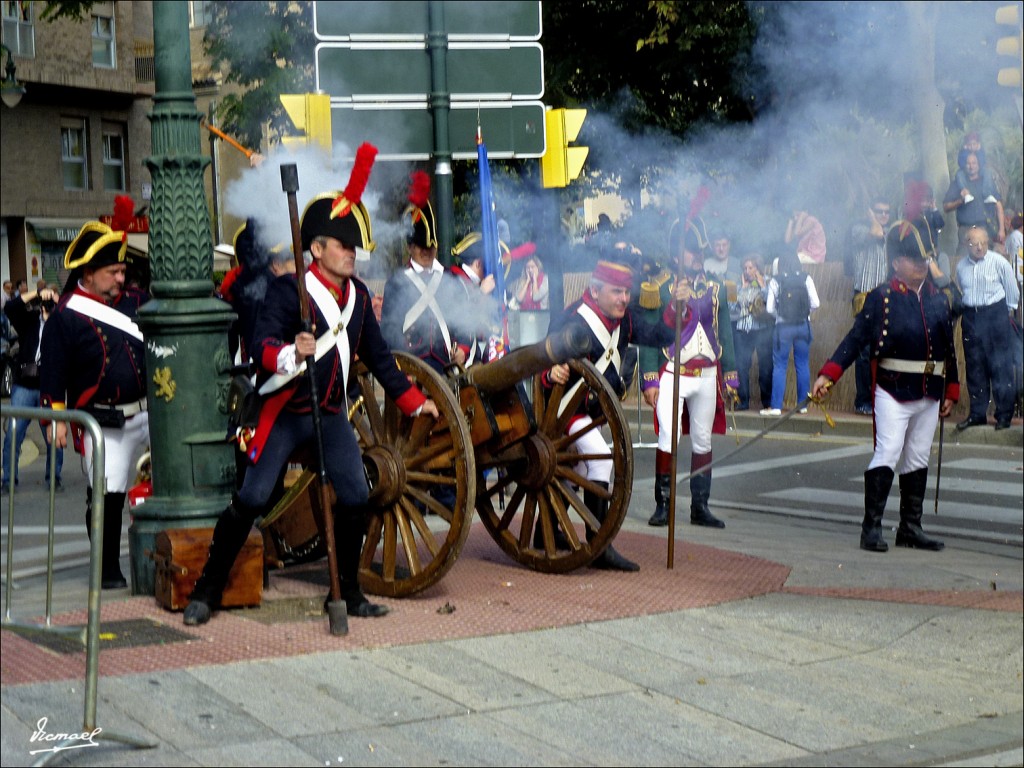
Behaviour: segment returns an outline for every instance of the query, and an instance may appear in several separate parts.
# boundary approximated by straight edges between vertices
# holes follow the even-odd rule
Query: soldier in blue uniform
[[[139,307],[148,297],[140,292],[125,290],[127,232],[95,221],[86,223],[65,254],[64,266],[71,271],[62,296],[44,326],[40,346],[40,405],[56,410],[79,409],[91,412],[103,430],[105,449],[105,479],[102,574],[102,587],[109,590],[128,586],[119,564],[123,510],[128,484],[134,480],[136,461],[149,443],[145,341],[136,321]],[[70,426],[75,450],[83,455],[88,482],[86,502],[86,524],[91,536],[92,504],[92,439],[79,425]],[[53,435],[59,449],[68,445],[68,423],[55,421]],[[122,226],[115,216],[114,227]]]
[[[281,472],[297,448],[310,445],[314,438],[310,389],[304,361],[314,355],[322,422],[325,468],[336,495],[335,536],[342,592],[349,616],[374,617],[387,613],[386,607],[368,602],[358,584],[358,568],[365,530],[368,489],[355,434],[347,417],[346,388],[357,353],[401,411],[409,416],[422,412],[437,417],[437,409],[399,370],[379,331],[367,286],[353,276],[357,247],[373,250],[369,215],[360,200],[376,150],[367,144],[359,149],[350,183],[345,191],[320,195],[308,204],[301,219],[302,248],[309,251],[313,261],[305,277],[315,335],[302,329],[297,274],[282,275],[270,284],[255,327],[252,356],[259,369],[256,386],[264,397],[256,430],[244,444],[250,463],[241,487],[220,517],[214,531],[207,562],[183,616],[185,625],[205,624],[220,601],[230,570],[255,520],[265,512]]]
[[[684,306],[679,343],[679,392],[682,433],[690,433],[692,448],[690,470],[691,524],[723,529],[725,523],[711,514],[708,505],[711,487],[711,471],[698,472],[712,462],[711,434],[724,434],[726,428],[723,384],[729,397],[734,398],[739,382],[734,363],[733,341],[725,286],[713,275],[706,274],[703,265],[710,245],[702,219],[695,218],[684,222],[677,220],[672,226],[669,237],[670,264],[681,262],[683,271],[680,296]],[[667,346],[661,349],[643,348],[640,355],[643,398],[656,412],[658,431],[655,490],[656,508],[648,523],[653,526],[667,526],[671,484],[672,452],[679,449],[672,444],[672,425],[675,349]],[[641,285],[640,305],[652,313],[660,313],[671,303],[675,276],[668,268]]]
[[[951,308],[944,294],[927,278],[936,247],[933,233],[926,218],[898,221],[886,234],[886,251],[895,274],[891,279],[869,293],[854,326],[822,368],[811,392],[820,398],[854,361],[863,345],[870,344],[874,399],[874,455],[865,474],[865,513],[860,541],[862,550],[885,553],[889,548],[882,536],[882,517],[895,474],[899,474],[900,518],[895,545],[937,551],[945,544],[924,534],[921,525],[931,446],[938,418],[948,416],[960,394]]]
[[[391,350],[407,352],[421,359],[441,374],[449,364],[465,365],[476,339],[474,329],[465,312],[469,295],[460,280],[437,260],[437,239],[435,218],[429,199],[429,177],[422,171],[414,172],[408,205],[401,216],[407,225],[407,241],[410,259],[407,267],[394,273],[385,285],[380,326]]]
[[[589,333],[590,345],[586,358],[593,363],[620,397],[625,396],[632,375],[624,375],[623,359],[628,357],[627,348],[630,343],[659,347],[671,343],[674,332],[674,305],[670,302],[660,318],[639,320],[629,308],[634,276],[633,267],[614,254],[608,254],[598,262],[592,274],[590,284],[583,297],[552,319],[549,333],[557,333],[572,325],[582,326]],[[566,385],[564,402],[571,398],[573,389],[581,380],[564,363],[553,367],[542,375],[542,382],[549,388],[556,384]],[[586,478],[608,491],[613,464],[609,458],[584,461]],[[639,565],[620,555],[610,544],[592,565],[598,568],[631,571],[639,571]],[[587,454],[605,454],[608,448],[599,432],[591,429],[574,443],[578,451]],[[604,521],[608,510],[607,498],[585,489],[584,502],[599,521]],[[593,419],[584,402],[577,416],[572,419],[567,431],[570,435],[586,428]],[[627,243],[616,245],[617,252],[631,255],[639,252]],[[594,533],[588,530],[588,541]]]

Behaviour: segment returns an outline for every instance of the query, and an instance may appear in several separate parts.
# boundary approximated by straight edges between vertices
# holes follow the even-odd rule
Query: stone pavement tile
[[[633,690],[634,684],[613,673],[604,673],[571,654],[552,654],[535,632],[517,635],[503,635],[459,641],[456,646],[462,651],[493,667],[503,676],[523,680],[540,690],[545,691],[557,698],[600,695]]]
[[[386,669],[407,680],[455,702],[474,712],[478,712],[514,706],[527,706],[552,700],[552,693],[518,676],[511,676],[487,657],[480,658],[474,651],[479,641],[464,640],[375,650],[368,653],[368,660],[381,669]]]
[[[327,734],[319,740],[324,759],[343,757],[345,765],[468,765],[532,766],[537,765],[567,766],[584,764],[568,750],[511,727],[504,720],[503,713],[492,712],[465,715],[413,722],[343,734]],[[309,739],[303,739],[303,748],[312,751]]]
[[[351,710],[351,716],[335,722],[321,722],[321,731],[341,732],[376,725],[385,725],[465,714],[464,706],[402,677],[389,670],[377,668],[370,653],[335,652],[277,661],[279,669],[291,672],[305,683],[309,690],[343,703]]]
[[[358,728],[373,724],[372,720],[350,704],[343,690],[302,672],[307,662],[315,668],[320,662],[308,657],[271,660],[192,668],[189,674],[227,701],[231,702],[256,721],[261,730],[269,729],[283,737],[289,738],[343,728]],[[331,658],[326,663],[340,667],[362,666],[353,661],[348,654],[325,654]]]
[[[577,764],[606,766],[743,764],[802,756],[804,752],[769,735],[734,723],[728,718],[715,717],[682,701],[653,692],[639,690],[634,692],[581,698],[528,708],[516,708],[500,715],[491,713],[508,725],[553,745],[558,745],[573,755]]]
[[[253,734],[265,731],[266,726],[248,713],[234,701],[224,698],[185,670],[104,679],[104,690],[118,708],[129,714],[148,729],[162,743],[185,752],[206,747],[220,747],[246,743],[251,740]]]
[[[189,756],[200,765],[209,766],[254,766],[258,765],[273,766],[321,766],[325,763],[290,741],[277,739],[261,739],[259,733],[254,733],[252,740],[245,743],[226,745],[222,747],[208,747],[191,751]]]

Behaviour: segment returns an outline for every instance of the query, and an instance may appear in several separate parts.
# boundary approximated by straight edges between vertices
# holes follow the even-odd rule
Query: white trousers
[[[580,461],[574,468],[582,476],[593,481],[610,483],[614,460],[610,459],[588,459]],[[599,429],[593,429],[575,440],[574,447],[578,453],[589,454],[611,454],[611,450]],[[592,420],[588,415],[575,420],[568,429],[568,435],[574,435],[591,424]]]
[[[679,376],[679,414],[681,422],[684,401],[687,406],[689,418],[689,430],[692,452],[696,454],[706,454],[712,451],[711,437],[717,402],[717,366],[706,375],[699,377]],[[658,434],[658,450],[671,454],[675,447],[671,445],[672,433],[672,410],[673,374],[666,370],[662,375],[659,384],[660,390],[656,408],[659,429]],[[682,434],[681,426],[678,435]]]
[[[928,467],[930,452],[938,419],[939,403],[928,398],[906,402],[899,402],[883,389],[877,386],[875,390],[874,409],[875,435],[874,454],[868,469],[885,466],[894,470],[897,476]]]
[[[149,443],[148,411],[143,411],[126,420],[123,429],[101,427],[104,438],[106,493],[122,493],[128,490],[129,483],[134,484],[136,473],[136,462],[144,452]],[[92,486],[93,456],[93,443],[90,433],[86,430],[84,437],[83,467],[90,487]]]

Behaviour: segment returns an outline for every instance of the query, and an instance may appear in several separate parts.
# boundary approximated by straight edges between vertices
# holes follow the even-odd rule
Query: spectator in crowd
[[[1010,427],[1014,404],[1013,364],[1014,348],[1019,342],[1014,316],[1019,303],[1020,293],[1009,262],[1001,255],[989,249],[988,231],[983,227],[975,226],[966,231],[970,257],[957,264],[956,278],[963,296],[962,340],[965,357],[968,393],[970,398],[970,412],[966,419],[957,424],[957,429],[961,431],[973,426],[986,424],[990,396],[995,405],[996,431]]]
[[[549,310],[549,291],[548,280],[539,257],[533,255],[528,258],[524,267],[522,276],[515,286],[514,300],[516,309],[530,311]]]
[[[903,221],[913,221],[922,217],[932,237],[937,245],[939,233],[945,225],[945,220],[941,213],[936,209],[932,187],[923,181],[908,183],[903,206]],[[951,283],[951,267],[948,255],[936,248],[926,259],[928,267],[928,277],[940,290],[947,291]],[[955,314],[959,312],[959,299],[951,303]]]
[[[803,210],[795,209],[792,216],[788,222],[785,234],[785,242],[789,244],[796,243],[796,251],[801,263],[824,263],[826,255],[826,238],[824,229],[819,220]]]
[[[990,175],[983,175],[977,153],[969,152],[965,160],[965,170],[957,173],[952,181],[943,201],[943,209],[946,213],[956,211],[959,239],[958,256],[963,257],[970,247],[966,244],[968,230],[973,227],[980,227],[986,230],[990,242],[995,241],[1002,242],[1005,238],[1005,227],[1001,197]]]
[[[767,312],[768,279],[763,275],[763,261],[759,254],[750,254],[742,260],[743,272],[737,296],[738,319],[734,327],[734,345],[739,379],[737,411],[749,410],[750,390],[750,371],[754,355],[757,355],[760,400],[763,407],[770,405],[773,373],[772,350],[772,318]]]
[[[781,416],[790,354],[792,350],[797,383],[796,402],[802,403],[810,391],[809,351],[812,339],[810,315],[820,306],[813,279],[804,272],[796,254],[785,250],[779,260],[778,274],[771,279],[768,292],[767,311],[776,318],[773,340],[773,373],[771,405],[760,412],[764,416]],[[808,408],[802,407],[799,413],[806,413]]]
[[[4,307],[4,313],[17,332],[20,342],[11,394],[11,405],[15,407],[36,408],[40,406],[39,362],[40,342],[43,328],[59,297],[59,293],[45,286],[40,292],[27,292],[11,299]],[[16,487],[19,482],[18,464],[20,460],[21,450],[30,422],[26,420],[15,420],[16,427],[7,431],[4,437],[2,478],[3,492],[7,493],[10,480],[9,474],[12,451],[15,466],[14,483]],[[56,451],[55,487],[58,491],[63,490],[61,475],[64,451],[58,447]],[[49,483],[52,471],[50,450],[46,450],[45,480]],[[47,431],[41,427],[45,441]]]
[[[885,237],[891,218],[891,205],[879,196],[868,209],[866,218],[851,225],[849,242],[850,270],[853,281],[852,311],[855,318],[862,310],[867,294],[887,281],[890,269],[885,252]],[[865,343],[855,361],[856,392],[854,405],[856,414],[872,415],[872,377],[870,365],[870,343]]]

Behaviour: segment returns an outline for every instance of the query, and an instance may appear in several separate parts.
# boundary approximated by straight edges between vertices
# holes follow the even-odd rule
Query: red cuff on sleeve
[[[945,395],[945,399],[949,399],[955,403],[959,400],[960,387],[959,382],[948,382],[946,386]]]
[[[272,345],[266,344],[263,349],[261,364],[264,369],[271,372],[277,372],[279,354],[284,345]]]
[[[427,398],[415,387],[410,387],[408,390],[395,400],[395,404],[405,415],[410,416],[421,406],[426,402]]]
[[[843,368],[834,362],[830,360],[824,364],[819,372],[819,375],[823,375],[835,382],[839,380],[843,373]]]

